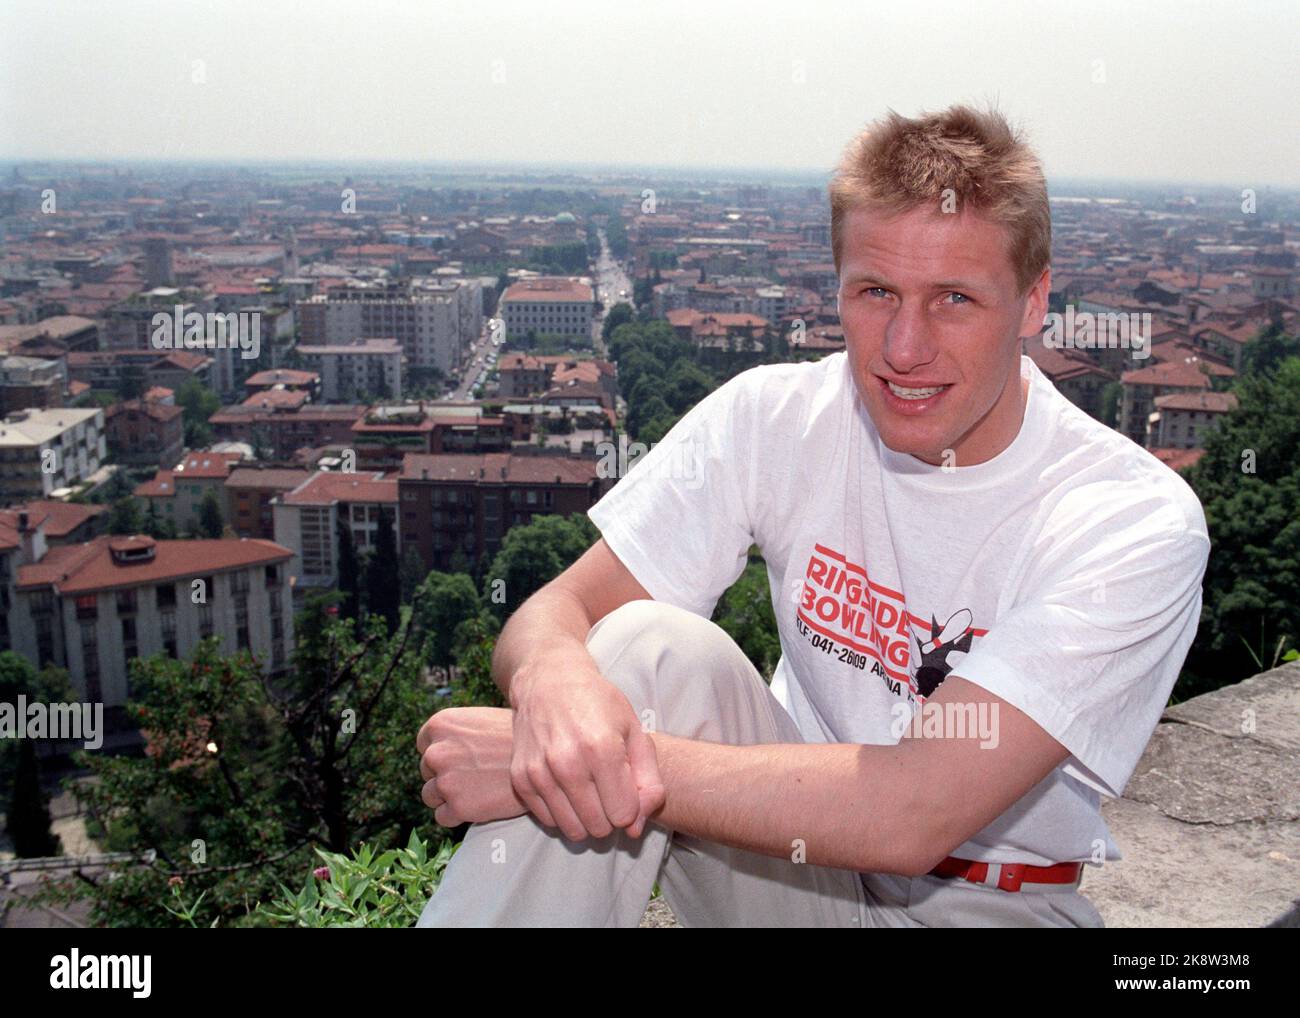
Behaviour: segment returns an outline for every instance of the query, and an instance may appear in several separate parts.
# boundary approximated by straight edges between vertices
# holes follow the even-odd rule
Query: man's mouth
[[[885,380],[888,387],[893,394],[900,398],[910,400],[919,400],[936,395],[949,386],[943,385],[920,387],[905,387],[888,380]]]

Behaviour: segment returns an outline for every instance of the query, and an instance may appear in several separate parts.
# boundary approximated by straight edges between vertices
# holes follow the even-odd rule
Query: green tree
[[[20,695],[30,702],[70,702],[75,694],[67,672],[51,665],[38,672],[27,659],[12,651],[2,651],[0,655],[0,703],[16,704]],[[0,739],[0,802],[9,803],[13,792],[18,763],[17,748],[22,739]]]
[[[110,510],[106,527],[110,534],[119,535],[139,534],[143,528],[139,507],[135,499],[129,495],[114,502]]]
[[[47,857],[61,854],[60,840],[52,833],[48,796],[41,787],[40,766],[32,739],[18,739],[16,772],[6,820],[15,855],[20,858]]]
[[[77,753],[78,766],[90,769],[95,781],[76,786],[93,819],[116,850],[158,853],[154,865],[117,866],[108,880],[67,880],[40,892],[42,901],[89,900],[94,924],[112,926],[177,926],[177,916],[167,907],[174,877],[193,904],[193,916],[181,924],[264,925],[255,912],[256,902],[273,898],[284,882],[298,887],[315,864],[314,847],[345,853],[365,843],[385,847],[401,845],[416,828],[438,831],[419,798],[420,779],[410,753],[413,735],[432,711],[433,699],[422,675],[423,646],[408,614],[400,631],[390,638],[377,617],[359,638],[345,621],[328,617],[328,599],[315,599],[290,672],[276,684],[268,683],[250,654],[223,654],[214,639],[202,642],[188,663],[157,657],[135,663],[128,713],[144,734],[146,750],[140,758]]]
[[[214,490],[208,490],[200,500],[198,519],[198,532],[201,537],[211,539],[218,539],[223,536],[224,520],[220,502]]]
[[[611,308],[602,325],[602,337],[607,343],[616,327],[634,321],[635,312],[631,305],[620,301]]]
[[[190,377],[184,382],[176,393],[176,403],[183,408],[184,442],[190,448],[199,448],[211,443],[213,432],[208,423],[210,417],[220,409],[220,400],[215,392],[194,378]]]
[[[507,533],[487,573],[484,589],[491,610],[501,619],[508,617],[530,596],[580,557],[599,538],[599,532],[586,516],[577,514],[567,517],[550,515],[538,516],[529,524],[512,527]]]
[[[340,512],[336,524],[336,538],[338,558],[337,588],[344,597],[340,609],[343,617],[357,623],[361,622],[361,572],[350,528]]]
[[[416,591],[424,581],[429,572],[426,567],[421,554],[413,547],[408,547],[401,557],[400,568],[401,599],[403,604],[410,604],[415,595]]]
[[[1103,386],[1101,396],[1101,422],[1107,426],[1113,428],[1117,426],[1120,402],[1122,397],[1122,385],[1117,382],[1109,382]]]
[[[430,659],[434,665],[448,671],[455,659],[457,629],[466,620],[476,617],[481,609],[479,595],[472,578],[464,573],[446,573],[434,571],[429,573],[421,586],[418,601],[421,607],[419,621],[423,631],[428,634]]]
[[[758,671],[769,681],[781,654],[781,650],[776,621],[772,607],[770,589],[765,564],[755,549],[751,549],[749,561],[744,571],[734,584],[725,592],[715,608],[713,619],[742,649]]]
[[[1204,582],[1201,624],[1176,691],[1180,699],[1238,681],[1267,666],[1275,648],[1296,648],[1300,643],[1300,445],[1300,357],[1281,361],[1272,373],[1243,375],[1234,387],[1240,403],[1205,438],[1206,453],[1185,475],[1203,505],[1212,547]]]
[[[365,570],[366,597],[366,611],[384,619],[389,633],[394,632],[398,626],[401,602],[401,584],[395,534],[392,517],[389,511],[381,508],[374,546]]]
[[[1300,336],[1287,335],[1278,323],[1272,323],[1244,345],[1242,352],[1242,374],[1274,374],[1284,360],[1288,358],[1300,357]]]

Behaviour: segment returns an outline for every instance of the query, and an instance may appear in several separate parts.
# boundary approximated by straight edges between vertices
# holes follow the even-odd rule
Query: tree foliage
[[[1201,626],[1187,661],[1177,695],[1185,697],[1248,677],[1269,665],[1276,647],[1295,648],[1300,640],[1300,443],[1300,357],[1280,361],[1273,370],[1241,376],[1235,388],[1240,406],[1226,415],[1205,439],[1206,454],[1185,474],[1204,507],[1212,547],[1204,583]]]

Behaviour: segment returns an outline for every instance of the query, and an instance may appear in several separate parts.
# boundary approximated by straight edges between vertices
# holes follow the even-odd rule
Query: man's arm
[[[896,746],[801,744],[731,746],[656,733],[652,734],[665,787],[665,807],[652,819],[670,829],[770,856],[793,858],[799,850],[807,863],[866,872],[925,874],[965,841],[996,819],[1068,757],[1070,752],[1021,711],[969,681],[950,674],[928,703],[988,704],[988,715],[996,719],[996,745],[985,749],[975,732],[964,738],[906,738]]]
[[[575,657],[591,660],[585,645],[587,634],[597,621],[629,601],[652,598],[609,548],[602,537],[571,566],[525,601],[511,616],[496,642],[492,663],[492,677],[513,708],[518,706],[515,695],[517,674],[519,688],[526,686],[530,675],[546,671],[548,663],[557,662],[560,668],[570,668]]]
[[[651,597],[600,538],[578,561],[531,597],[512,615],[495,646],[492,675],[516,713],[510,772],[514,791],[541,823],[558,828],[572,841],[608,835],[615,827],[626,828],[631,836],[639,838],[650,815],[662,805],[662,783],[651,741],[625,694],[601,675],[585,643],[590,628],[604,616],[629,601]]]

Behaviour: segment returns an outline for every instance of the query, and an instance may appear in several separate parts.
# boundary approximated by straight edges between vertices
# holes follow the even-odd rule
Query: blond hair
[[[936,211],[968,208],[1005,227],[1009,242],[1009,254],[1021,292],[1026,292],[1050,263],[1051,221],[1045,180],[1039,161],[1019,132],[1012,129],[1001,113],[955,105],[942,112],[906,119],[890,109],[885,117],[871,124],[850,142],[829,187],[833,258],[839,273],[845,216],[852,209],[868,207],[888,215],[901,214],[932,203]]]

